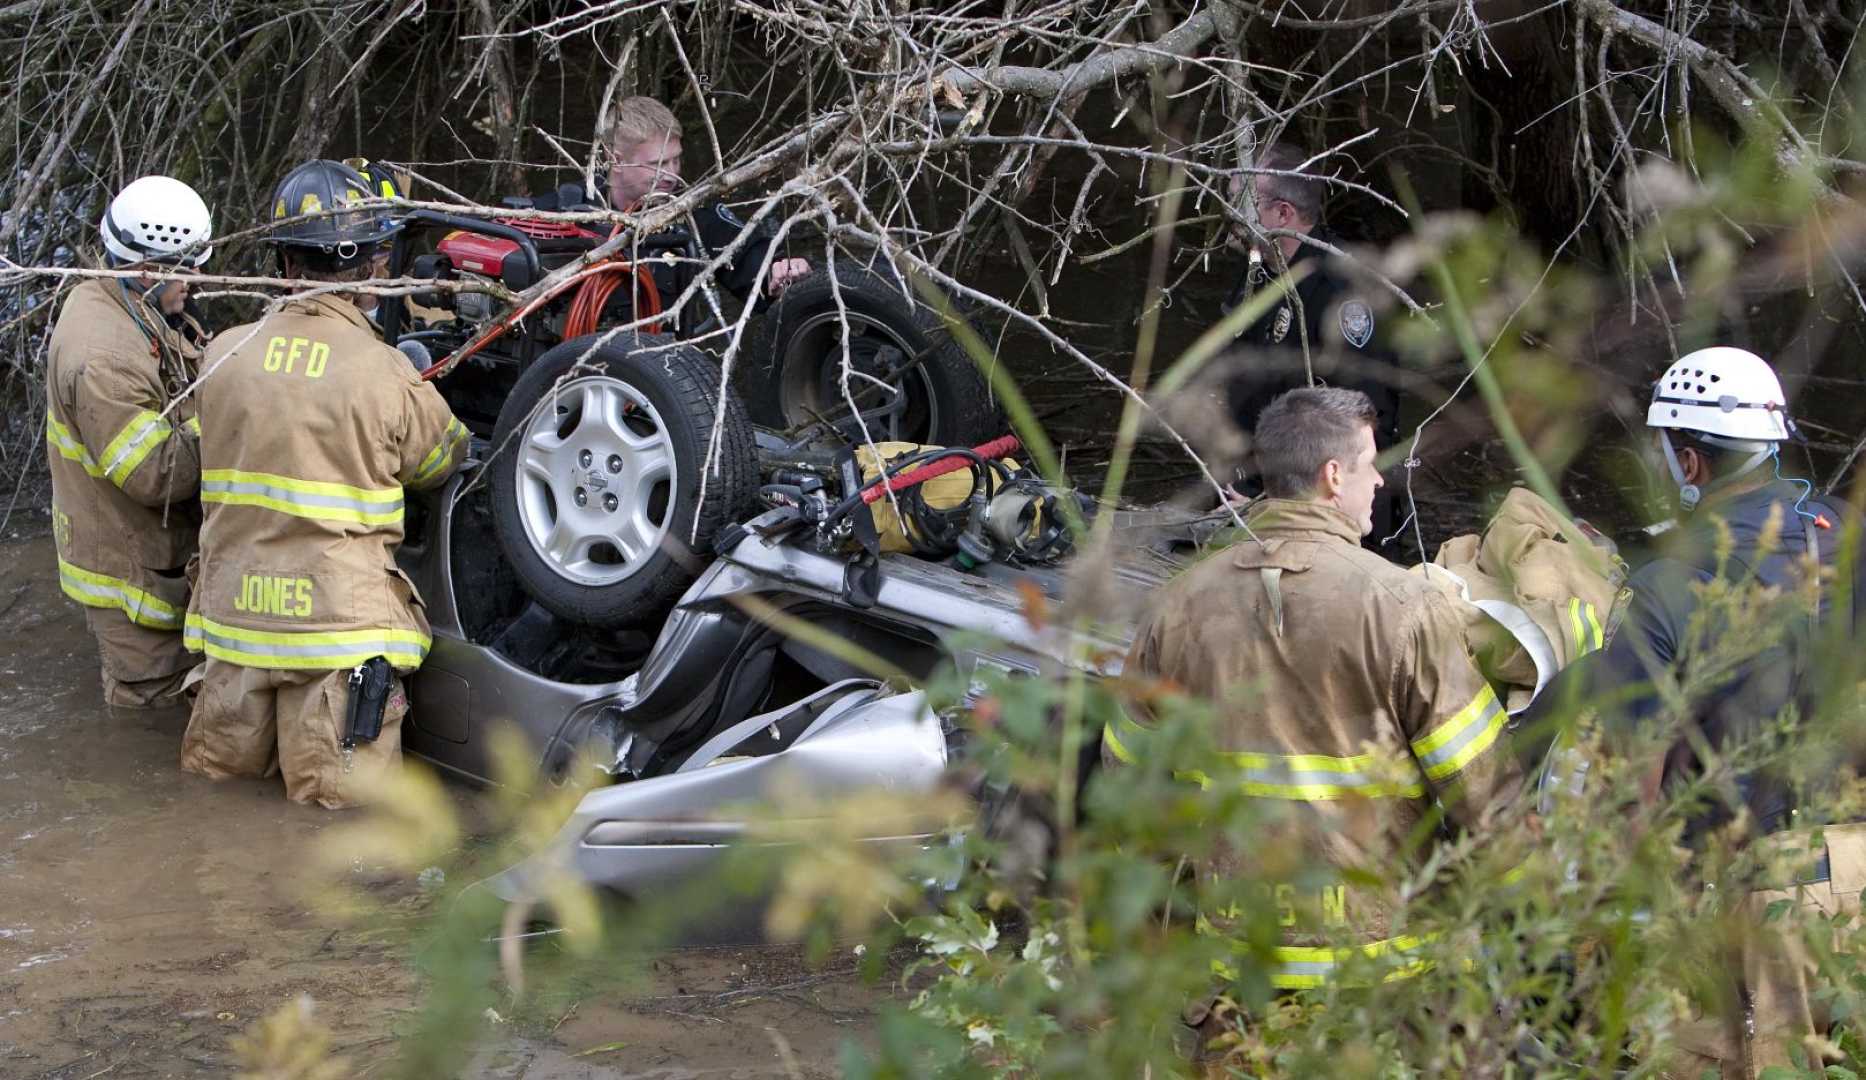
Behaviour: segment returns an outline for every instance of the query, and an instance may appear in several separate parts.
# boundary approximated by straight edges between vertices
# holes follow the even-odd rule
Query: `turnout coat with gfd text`
[[[188,584],[180,572],[193,553],[200,516],[195,501],[199,472],[193,404],[188,398],[170,408],[175,393],[190,380],[200,349],[116,279],[85,281],[70,292],[56,324],[49,347],[46,430],[53,487],[53,517],[62,590],[87,607],[119,610],[134,623],[155,630],[182,631]]]
[[[404,489],[437,486],[453,472],[464,455],[468,435],[434,387],[422,381],[401,353],[383,343],[362,312],[341,296],[296,300],[263,322],[232,328],[210,342],[200,394],[202,504],[201,563],[185,632],[188,648],[245,667],[282,670],[334,670],[383,655],[400,671],[418,668],[429,646],[429,627],[414,585],[395,565],[392,552],[403,536]]]

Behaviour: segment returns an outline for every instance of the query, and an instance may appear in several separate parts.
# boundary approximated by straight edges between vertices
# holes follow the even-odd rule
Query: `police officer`
[[[1505,711],[1468,650],[1461,616],[1439,589],[1362,548],[1381,478],[1374,464],[1376,411],[1364,393],[1346,388],[1301,388],[1277,397],[1259,417],[1257,451],[1265,492],[1246,518],[1253,535],[1180,575],[1164,589],[1133,642],[1124,673],[1161,680],[1216,706],[1213,742],[1234,764],[1212,768],[1212,781],[1238,784],[1246,795],[1290,808],[1287,842],[1309,855],[1300,897],[1294,894],[1274,985],[1293,989],[1330,981],[1354,953],[1390,955],[1397,964],[1387,977],[1404,977],[1406,945],[1389,919],[1397,898],[1361,883],[1367,871],[1382,879],[1423,856],[1418,841],[1442,808],[1452,825],[1481,830],[1520,788],[1520,769],[1504,745]],[[1145,753],[1143,725],[1126,719],[1104,730],[1104,756],[1112,765]],[[1208,1037],[1215,1034],[1205,1002],[1185,1017]],[[1238,869],[1222,857],[1205,871],[1225,876]],[[1344,936],[1363,944],[1339,948]]]
[[[1841,557],[1840,525],[1853,520],[1845,505],[1813,494],[1808,481],[1782,478],[1778,449],[1793,433],[1781,385],[1770,365],[1749,350],[1722,346],[1693,351],[1672,365],[1655,386],[1647,418],[1685,514],[1683,526],[1655,559],[1634,573],[1606,649],[1572,668],[1543,696],[1558,703],[1572,686],[1588,687],[1587,699],[1610,707],[1609,720],[1622,729],[1654,722],[1665,710],[1657,687],[1661,676],[1691,668],[1695,680],[1717,672],[1686,704],[1688,731],[1664,732],[1671,749],[1654,767],[1650,793],[1702,771],[1693,741],[1719,749],[1757,742],[1791,703],[1813,715],[1812,636],[1833,619],[1852,632],[1860,609],[1836,610],[1836,589],[1823,587],[1817,608],[1783,612],[1780,640],[1746,630],[1747,636],[1767,646],[1733,663],[1692,664],[1736,645],[1730,626],[1701,624],[1704,586],[1717,580],[1780,590],[1789,597],[1808,579],[1810,558],[1831,573]],[[1858,892],[1836,890],[1836,883],[1866,879],[1866,825],[1828,825],[1817,839],[1793,830],[1816,826],[1787,777],[1772,769],[1749,768],[1735,779],[1737,806],[1715,805],[1687,824],[1687,839],[1695,841],[1745,809],[1753,842],[1820,854],[1811,867],[1799,867],[1750,895],[1744,907],[1752,923],[1728,969],[1730,1002],[1742,1015],[1709,1019],[1682,1033],[1681,1044],[1702,1060],[1684,1072],[1695,1076],[1706,1063],[1721,1066],[1724,1076],[1753,1076],[1768,1065],[1790,1066],[1789,1050],[1827,1025],[1822,999],[1812,986],[1813,965],[1789,929],[1763,926],[1770,905],[1782,899],[1832,915],[1858,911]]]
[[[197,586],[187,618],[187,646],[207,655],[202,683],[184,740],[182,767],[213,778],[283,773],[288,798],[336,809],[357,803],[364,781],[399,761],[399,725],[407,705],[397,677],[419,667],[429,645],[429,628],[415,587],[394,563],[393,551],[403,536],[404,489],[438,486],[456,469],[466,450],[467,433],[433,386],[420,380],[400,353],[382,341],[367,317],[377,298],[340,287],[380,274],[397,224],[382,208],[344,210],[373,196],[371,184],[355,170],[339,162],[315,159],[288,173],[273,195],[271,234],[285,276],[331,283],[338,288],[294,299],[259,322],[224,331],[209,346],[200,394],[202,498],[206,513]],[[376,687],[381,733],[365,739],[350,728],[353,674]]]
[[[151,275],[90,280],[71,290],[52,334],[47,371],[47,433],[60,583],[64,592],[83,606],[100,653],[105,702],[115,707],[142,708],[178,703],[184,678],[197,662],[183,649],[181,632],[189,592],[183,569],[194,551],[199,519],[197,426],[192,401],[176,397],[193,378],[206,334],[185,309],[189,291],[186,280],[160,280],[152,274],[200,267],[211,254],[212,223],[208,207],[190,186],[166,176],[146,176],[131,183],[111,200],[99,227],[111,267],[151,271]]]
[[[1398,433],[1398,394],[1393,377],[1394,357],[1375,340],[1377,327],[1373,308],[1325,253],[1302,240],[1307,236],[1332,243],[1333,237],[1320,224],[1325,204],[1325,183],[1299,171],[1307,156],[1288,143],[1275,143],[1265,148],[1247,182],[1235,185],[1234,196],[1248,190],[1262,230],[1294,234],[1261,239],[1248,236],[1241,225],[1233,227],[1230,243],[1248,252],[1246,266],[1223,305],[1229,312],[1288,267],[1308,270],[1289,294],[1237,336],[1244,349],[1243,368],[1228,387],[1232,417],[1247,434],[1253,431],[1257,414],[1280,393],[1306,384],[1310,369],[1321,383],[1356,388],[1368,396],[1377,409],[1376,434],[1381,445],[1390,445]],[[1390,533],[1391,494],[1383,491],[1376,499],[1376,534]],[[1255,483],[1245,489],[1255,494]]]

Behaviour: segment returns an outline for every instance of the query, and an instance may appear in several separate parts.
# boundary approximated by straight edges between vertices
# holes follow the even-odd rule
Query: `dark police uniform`
[[[1232,411],[1242,427],[1250,431],[1261,408],[1285,391],[1307,385],[1303,351],[1305,340],[1319,383],[1363,390],[1381,413],[1376,435],[1383,448],[1397,435],[1397,392],[1390,378],[1382,378],[1375,365],[1392,367],[1394,356],[1374,341],[1376,325],[1372,307],[1359,295],[1354,284],[1332,267],[1328,255],[1305,243],[1291,260],[1291,266],[1313,265],[1313,269],[1277,305],[1238,335],[1236,342],[1249,351],[1242,373],[1235,378],[1230,389]],[[1224,310],[1233,310],[1273,277],[1266,264],[1257,271],[1263,280],[1253,283],[1248,266],[1225,301]],[[1338,357],[1356,361],[1336,372]],[[1332,241],[1330,236],[1317,232],[1316,239]]]
[[[1319,383],[1364,391],[1377,409],[1376,442],[1384,451],[1398,438],[1398,391],[1387,371],[1396,367],[1395,356],[1376,341],[1376,322],[1371,305],[1359,294],[1355,284],[1335,269],[1327,254],[1304,243],[1291,260],[1291,266],[1313,266],[1292,292],[1235,338],[1244,355],[1241,371],[1228,385],[1229,409],[1241,429],[1252,432],[1259,412],[1281,393],[1307,385],[1304,344]],[[1395,531],[1394,488],[1390,485],[1375,493],[1373,542],[1377,542]],[[1265,264],[1255,271],[1262,280],[1254,282],[1248,264],[1223,305],[1228,313],[1274,277]],[[1259,490],[1256,476],[1246,474],[1237,488],[1248,495]],[[1333,243],[1333,237],[1318,230],[1316,239]]]

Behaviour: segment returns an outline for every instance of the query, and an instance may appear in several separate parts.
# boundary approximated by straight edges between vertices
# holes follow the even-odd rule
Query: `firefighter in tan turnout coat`
[[[1293,844],[1315,866],[1345,871],[1330,884],[1278,897],[1287,927],[1273,984],[1288,989],[1325,985],[1357,952],[1389,965],[1378,977],[1398,978],[1420,970],[1405,958],[1419,943],[1392,920],[1392,901],[1377,887],[1354,883],[1356,869],[1382,878],[1421,859],[1421,824],[1442,815],[1459,828],[1480,829],[1521,789],[1520,769],[1504,745],[1505,711],[1467,649],[1462,618],[1438,590],[1358,545],[1369,530],[1379,473],[1374,465],[1376,411],[1363,393],[1343,389],[1297,389],[1274,400],[1257,421],[1257,453],[1267,495],[1246,518],[1254,536],[1208,558],[1166,587],[1137,636],[1125,668],[1129,675],[1155,678],[1217,706],[1214,742],[1222,758],[1206,779],[1240,784],[1245,794],[1293,808],[1278,842]],[[1146,740],[1140,725],[1126,720],[1103,733],[1110,765],[1134,760]],[[1201,1002],[1185,1018],[1208,1036],[1216,1032]],[[1220,864],[1207,871],[1229,875],[1239,867]]]
[[[362,782],[399,761],[400,721],[407,708],[398,677],[390,682],[379,735],[372,740],[347,737],[351,671],[381,656],[398,676],[419,667],[429,646],[429,629],[416,589],[397,567],[392,554],[403,535],[404,489],[436,486],[453,473],[464,455],[468,434],[434,388],[420,380],[403,355],[383,342],[365,316],[375,297],[338,291],[295,300],[261,322],[227,330],[210,344],[200,394],[203,525],[200,569],[186,627],[188,647],[207,653],[205,674],[182,749],[183,768],[212,777],[283,773],[289,798],[337,809],[357,803]],[[285,177],[274,200],[275,233],[287,277],[354,282],[371,276],[397,226],[379,207],[316,215],[371,197],[368,181],[340,162],[311,161]]]
[[[188,594],[184,567],[193,553],[199,523],[197,426],[190,400],[170,407],[194,374],[205,332],[183,312],[187,282],[140,277],[90,280],[74,288],[64,305],[49,344],[46,428],[61,590],[84,607],[101,656],[105,701],[114,707],[139,708],[179,703],[185,676],[196,663],[181,644]],[[210,255],[211,220],[207,206],[186,183],[152,175],[131,183],[112,200],[99,227],[112,267],[169,269],[200,266]]]

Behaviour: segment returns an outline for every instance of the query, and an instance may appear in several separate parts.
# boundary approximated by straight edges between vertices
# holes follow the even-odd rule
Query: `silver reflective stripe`
[[[404,509],[404,500],[400,495],[391,500],[369,501],[334,495],[303,492],[261,482],[245,481],[205,480],[200,485],[203,494],[247,495],[263,497],[310,509],[327,509],[350,510],[367,514],[386,514]]]
[[[121,483],[140,464],[153,446],[168,438],[172,431],[170,425],[157,414],[146,411],[119,434],[105,450],[111,456],[103,466],[105,472],[113,481]]]
[[[1466,722],[1464,727],[1447,743],[1421,756],[1419,760],[1422,766],[1428,769],[1458,757],[1462,749],[1486,733],[1490,722],[1503,708],[1494,694],[1486,693],[1487,703],[1477,716]]]
[[[100,585],[82,580],[66,574],[62,582],[68,587],[91,597],[114,604],[120,603],[123,598],[121,590],[113,586]]]
[[[422,483],[436,475],[445,467],[451,458],[453,449],[468,435],[467,429],[456,419],[450,419],[439,443],[432,449],[419,466],[412,482],[418,484]]]
[[[411,657],[418,662],[426,653],[420,642],[363,639],[333,643],[326,642],[295,644],[257,642],[222,635],[202,627],[191,625],[186,629],[189,642],[204,642],[209,646],[227,651],[267,657],[320,659],[378,655]]]
[[[181,613],[154,599],[141,590],[126,584],[109,584],[87,579],[88,571],[83,574],[67,567],[61,567],[60,580],[61,588],[67,595],[84,603],[87,598],[98,602],[86,606],[115,608],[121,611],[133,622],[156,629],[179,629],[183,621]]]
[[[47,411],[47,439],[60,453],[63,458],[78,462],[90,475],[101,476],[103,472],[97,466],[89,451],[70,434],[68,430]]]
[[[1378,780],[1358,772],[1314,771],[1293,771],[1284,769],[1247,767],[1241,772],[1245,781],[1265,784],[1291,786],[1324,785],[1343,787],[1362,787],[1378,784]]]

